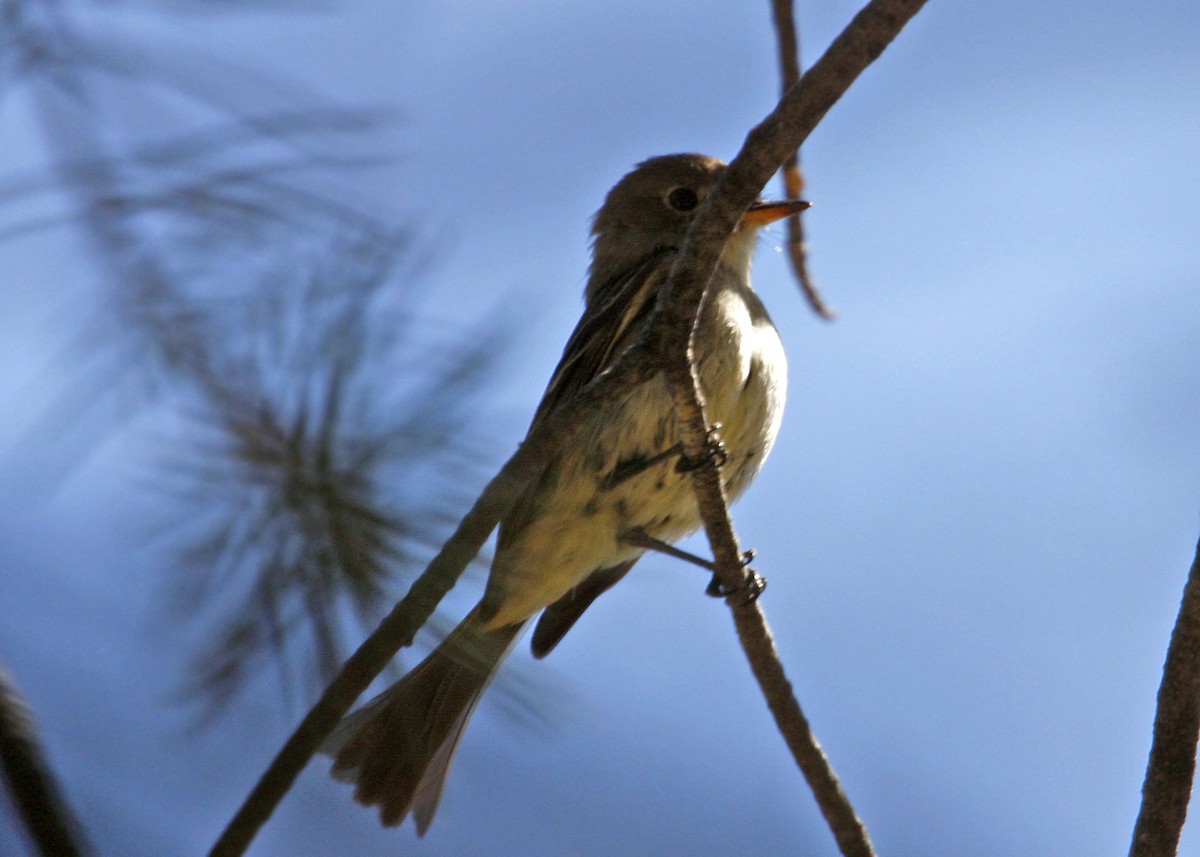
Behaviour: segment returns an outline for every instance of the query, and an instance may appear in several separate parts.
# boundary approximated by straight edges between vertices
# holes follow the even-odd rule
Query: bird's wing
[[[568,341],[532,421],[530,432],[555,408],[568,401],[589,383],[609,368],[628,346],[652,311],[660,288],[669,271],[672,248],[664,248],[649,257],[643,264],[601,286],[593,297]],[[623,577],[635,560],[615,567],[595,570],[570,592],[548,607],[539,620],[532,644],[536,657],[544,657],[555,646],[594,600]],[[499,528],[498,549],[502,550],[534,512],[519,500]],[[536,494],[535,487],[527,496]]]
[[[560,641],[594,600],[621,580],[638,560],[634,559],[615,566],[594,571],[572,590],[544,610],[538,620],[531,641],[531,649],[536,658],[544,658]]]
[[[600,288],[580,319],[567,344],[535,414],[531,427],[531,432],[549,412],[572,397],[613,364],[631,340],[630,334],[638,330],[653,309],[658,291],[669,270],[671,248],[664,248],[651,256],[641,265],[614,279]]]

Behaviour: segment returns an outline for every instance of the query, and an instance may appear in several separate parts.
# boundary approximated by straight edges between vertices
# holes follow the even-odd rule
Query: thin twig
[[[687,244],[672,270],[671,285],[663,289],[655,311],[660,321],[648,323],[636,345],[625,352],[612,369],[547,416],[490,483],[449,540],[407,594],[351,658],[276,757],[212,849],[213,857],[240,856],[332,728],[400,647],[407,645],[519,494],[545,464],[551,452],[581,426],[579,415],[600,407],[633,384],[641,383],[669,366],[674,388],[683,389],[680,379],[691,379],[690,363],[679,358],[689,353],[690,330],[725,242],[740,217],[788,155],[795,150],[863,69],[872,62],[923,4],[925,0],[871,0],[811,70],[752,133],[693,223]],[[700,500],[715,557],[731,590],[742,581],[739,555],[720,493],[719,477],[710,466],[695,470],[697,484],[709,483]],[[686,444],[689,456],[700,456],[708,436],[698,399],[687,420]],[[764,673],[758,677],[772,711],[782,711],[788,703],[776,701],[781,684]],[[753,666],[767,636],[763,625],[755,641],[742,642]],[[776,714],[780,727],[793,728],[790,719]],[[656,343],[651,331],[671,333]]]
[[[791,0],[772,0],[772,11],[778,46],[781,77],[781,90],[784,95],[799,81],[801,64],[798,33]],[[811,309],[821,318],[832,321],[837,313],[826,305],[812,278],[808,264],[807,249],[802,213],[798,211],[787,217],[788,238],[787,249],[794,274]],[[798,148],[783,164],[782,172],[786,199],[800,199],[805,189],[805,179],[801,167]]]
[[[0,665],[0,774],[6,783],[14,805],[39,853],[48,857],[80,857],[91,852],[82,834],[82,829],[59,790],[37,742],[29,709],[6,670]]]
[[[1200,733],[1200,543],[1196,552],[1184,590],[1181,604],[1168,648],[1157,703],[1152,745],[1142,792],[1142,801],[1131,844],[1130,857],[1175,857],[1194,781],[1198,737]]]

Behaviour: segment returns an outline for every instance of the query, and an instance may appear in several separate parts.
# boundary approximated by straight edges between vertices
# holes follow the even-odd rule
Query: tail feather
[[[412,812],[420,835],[424,834],[433,819],[456,747],[479,698],[524,625],[520,623],[485,631],[473,611],[437,649],[400,681],[342,721],[321,747],[321,752],[334,756],[333,777],[356,785],[355,799],[365,805],[378,805],[383,825],[398,825]]]

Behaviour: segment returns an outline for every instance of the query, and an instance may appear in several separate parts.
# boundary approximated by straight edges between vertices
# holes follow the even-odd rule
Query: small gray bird
[[[616,403],[585,416],[585,427],[560,448],[500,524],[497,546],[484,597],[455,630],[412,672],[341,723],[321,749],[334,757],[333,776],[356,784],[355,799],[366,805],[378,805],[383,825],[398,825],[411,811],[422,836],[432,821],[457,743],[481,694],[523,628],[541,612],[531,643],[536,657],[547,655],[595,598],[619,581],[643,554],[647,539],[670,543],[696,530],[701,522],[689,478],[677,467],[678,422],[666,380],[660,375],[628,390]],[[695,213],[725,168],[721,160],[685,153],[642,162],[611,190],[593,222],[593,255],[582,314],[534,417],[533,426],[614,363],[644,327]],[[726,246],[701,313],[695,341],[695,356],[709,421],[720,424],[726,457],[721,473],[729,498],[739,496],[761,468],[779,428],[786,392],[786,358],[780,338],[748,278],[757,228],[805,208],[807,203],[792,201],[752,205]]]

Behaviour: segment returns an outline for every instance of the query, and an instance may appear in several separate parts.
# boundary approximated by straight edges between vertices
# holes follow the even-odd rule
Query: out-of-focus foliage
[[[425,264],[421,239],[390,217],[363,210],[353,193],[357,174],[382,162],[368,151],[390,123],[384,112],[331,105],[312,95],[197,54],[145,44],[122,33],[118,9],[35,0],[0,2],[0,86],[25,88],[50,154],[48,172],[11,175],[0,182],[0,237],[13,240],[43,228],[77,229],[93,250],[101,285],[80,322],[77,384],[57,397],[55,421],[91,437],[120,428],[165,436],[169,454],[146,462],[163,497],[164,568],[173,616],[188,618],[198,644],[184,691],[210,714],[222,709],[263,666],[276,666],[289,696],[307,697],[310,683],[327,680],[362,632],[402,590],[406,578],[470,500],[463,487],[482,482],[480,445],[469,436],[484,398],[486,376],[504,345],[504,324],[493,319],[486,330],[448,330],[425,323],[413,287]]]
[[[347,612],[368,626],[395,592],[394,570],[411,569],[471,498],[452,488],[479,459],[466,441],[486,371],[494,364],[501,336],[478,332],[471,342],[448,343],[417,331],[392,273],[407,247],[338,237],[322,258],[296,259],[292,275],[269,279],[226,318],[221,353],[196,367],[199,397],[190,427],[193,442],[168,462],[182,502],[176,536],[183,536],[176,608],[186,614],[198,604],[227,605],[221,632],[211,638],[197,662],[195,686],[222,703],[236,690],[251,665],[268,658],[282,665],[297,659],[296,637],[308,637],[306,673],[324,682],[345,656],[338,631]]]

